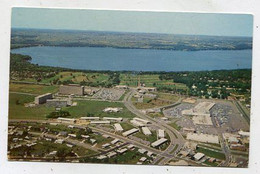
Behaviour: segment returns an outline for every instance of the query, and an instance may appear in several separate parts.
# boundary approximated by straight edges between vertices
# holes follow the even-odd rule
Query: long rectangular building
[[[160,138],[160,139],[156,141],[151,144],[152,147],[157,147],[167,142],[168,140],[165,138]]]
[[[130,120],[130,124],[131,123],[135,126],[139,127],[143,127],[145,125],[143,123],[135,120]]]
[[[99,117],[82,117],[79,119],[84,120],[99,120]]]
[[[128,136],[135,133],[139,131],[140,130],[136,128],[132,128],[134,129],[131,129],[121,134],[124,136]]]
[[[76,122],[76,119],[68,118],[64,118],[60,117],[56,119],[58,120],[56,121],[59,121],[61,123],[72,123],[72,124]]]
[[[123,119],[122,117],[103,117],[103,120],[107,120],[116,121],[120,122],[124,120]]]
[[[217,135],[205,134],[189,133],[187,133],[187,138],[185,139],[189,140],[201,142],[208,143],[219,144],[219,137]]]
[[[150,121],[146,120],[136,117],[132,119],[139,122],[143,122],[141,123],[146,124],[150,123]]]
[[[100,120],[96,121],[90,121],[90,124],[110,124],[110,121],[102,120],[98,121]]]

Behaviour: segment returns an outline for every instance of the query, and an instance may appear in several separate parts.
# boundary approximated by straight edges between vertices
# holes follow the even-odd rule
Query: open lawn
[[[144,98],[143,102],[136,102],[136,99],[134,98],[132,99],[133,103],[134,106],[138,109],[145,109],[154,108],[167,105],[174,103],[174,102],[162,100],[160,99],[152,99],[148,97],[144,97]]]
[[[17,92],[26,93],[37,94],[54,93],[58,92],[58,86],[47,86],[43,85],[27,84],[20,84],[10,83],[9,86],[9,91],[12,92]]]
[[[185,84],[175,83],[174,84],[173,80],[160,80],[158,74],[147,74],[143,75],[127,74],[121,74],[120,77],[120,85],[127,85],[133,87],[139,86],[138,85],[138,83],[140,79],[140,83],[145,84],[145,86],[150,87],[166,87],[174,89],[187,89],[187,87]]]
[[[199,152],[203,153],[207,156],[223,160],[227,159],[225,158],[225,154],[222,154],[224,153],[214,151],[200,147],[198,147],[197,150],[197,152]]]
[[[157,140],[157,135],[155,131],[151,131],[152,133],[152,135],[145,135],[141,132],[139,132],[133,135],[143,140],[148,141],[151,143]]]
[[[45,105],[41,105],[34,107],[25,107],[24,104],[29,102],[33,102],[34,101],[34,97],[29,95],[17,94],[12,94],[12,92],[9,96],[9,119],[44,119],[47,117],[45,116],[56,109],[52,107],[46,107]]]
[[[63,110],[70,111],[68,112],[72,115],[69,117],[73,117],[75,118],[80,117],[84,117],[88,115],[86,114],[93,114],[94,116],[101,117],[118,117],[129,118],[133,118],[134,116],[131,112],[127,110],[123,104],[123,103],[112,102],[102,101],[91,101],[85,100],[87,101],[77,101],[77,106],[63,108]],[[105,107],[118,107],[123,108],[123,110],[118,112],[119,113],[107,113],[103,112],[103,109],[107,108]]]
[[[94,114],[94,116],[103,117],[118,117],[131,118],[135,116],[132,113],[126,109],[122,103],[109,102],[103,101],[89,101],[85,100],[87,101],[77,101],[78,105],[73,107],[71,107],[61,108],[65,111],[70,111],[68,112],[72,115],[69,117],[75,118],[80,117],[87,116],[88,112],[90,114]],[[9,96],[9,118],[12,119],[45,119],[47,115],[55,110],[55,108],[53,107],[48,107],[44,104],[33,107],[25,107],[24,104],[26,103],[33,102],[34,100],[34,96],[27,95],[21,94],[15,94],[11,93]],[[102,111],[107,107],[119,107],[123,108],[123,110],[117,113],[106,113]]]

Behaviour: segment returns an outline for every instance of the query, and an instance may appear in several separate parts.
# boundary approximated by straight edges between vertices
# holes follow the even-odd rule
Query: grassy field
[[[187,88],[186,85],[178,83],[175,83],[171,80],[161,80],[159,79],[159,75],[155,74],[143,75],[125,74],[121,74],[120,77],[120,85],[127,85],[133,87],[134,87],[138,86],[139,79],[141,83],[143,83],[148,87],[173,87],[177,89],[185,89]]]
[[[74,107],[69,107],[63,108],[64,111],[68,111],[71,115],[70,117],[76,118],[79,117],[87,116],[88,113],[93,114],[95,115],[93,116],[106,117],[118,117],[131,118],[135,116],[132,113],[126,109],[122,103],[118,103],[101,101],[77,101],[78,105]],[[11,93],[9,96],[9,118],[12,119],[45,119],[48,114],[56,110],[55,109],[54,107],[46,107],[46,105],[45,104],[33,107],[25,107],[24,104],[26,103],[33,102],[34,100],[34,96],[27,95],[21,94],[15,94]],[[123,110],[117,113],[106,113],[102,111],[107,107],[121,107],[124,109]]]
[[[151,131],[152,133],[153,134],[148,136],[143,134],[144,133],[139,132],[133,135],[143,140],[148,141],[151,143],[157,140],[157,135],[155,131]]]
[[[158,98],[159,99],[152,99],[148,97],[144,97],[144,98],[143,102],[137,102],[135,98],[132,98],[133,104],[137,109],[146,109],[158,107],[168,105],[173,103],[174,102],[162,100]]]
[[[135,127],[131,124],[126,122],[122,122],[124,123],[120,123],[120,124],[124,130],[124,131],[129,130]]]
[[[12,92],[17,92],[26,93],[37,94],[54,93],[58,92],[58,86],[47,86],[43,85],[27,84],[20,84],[10,83],[9,87],[9,91]]]
[[[69,112],[71,115],[71,117],[75,117],[74,118],[87,116],[88,113],[98,117],[119,117],[130,118],[134,117],[134,115],[124,107],[123,103],[110,102],[102,101],[89,101],[85,100],[87,101],[77,101],[77,106],[73,107],[67,107],[62,110],[70,111]],[[123,108],[123,110],[117,113],[107,113],[103,112],[103,108],[104,109],[107,107],[119,107]]]
[[[42,105],[34,107],[26,107],[25,108],[24,103],[26,103],[34,101],[34,97],[29,95],[17,94],[10,94],[9,97],[9,119],[44,119],[47,117],[45,116],[56,109],[52,107],[47,107],[44,105]]]
[[[199,152],[203,153],[207,156],[223,160],[227,159],[225,158],[225,154],[222,154],[224,153],[214,151],[200,147],[198,147],[197,150],[197,152]]]

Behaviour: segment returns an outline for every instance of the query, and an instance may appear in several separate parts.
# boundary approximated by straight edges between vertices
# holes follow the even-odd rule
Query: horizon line
[[[11,31],[12,29],[16,29],[33,30],[51,30],[55,31],[59,30],[72,31],[77,31],[94,32],[103,32],[120,33],[128,33],[145,34],[154,34],[171,35],[176,35],[193,36],[202,36],[219,37],[238,37],[249,38],[253,38],[253,36],[241,36],[235,35],[237,36],[225,35],[214,35],[198,34],[183,34],[167,33],[163,33],[157,32],[159,33],[149,32],[138,32],[132,31],[134,32],[128,31],[118,31],[102,30],[92,30],[76,29],[64,29],[56,28],[58,29],[50,28],[33,28],[17,27],[11,27]]]

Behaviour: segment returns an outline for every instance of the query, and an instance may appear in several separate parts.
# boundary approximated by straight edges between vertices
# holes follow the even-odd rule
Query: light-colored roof
[[[134,120],[130,120],[130,124],[131,123],[136,126],[141,127],[145,125],[141,122]]]
[[[99,120],[99,117],[82,117],[79,119],[88,120]]]
[[[124,136],[127,136],[139,131],[140,130],[136,128],[132,128],[134,129],[131,129],[121,134]]]
[[[111,144],[115,144],[120,141],[119,140],[119,139],[115,139],[111,141]]]
[[[90,121],[90,124],[110,124],[110,121],[102,120],[98,121]]]
[[[58,117],[57,119],[59,120],[70,121],[75,121],[75,119],[69,118]]]
[[[119,153],[123,153],[127,151],[129,149],[126,148],[122,148],[124,149],[118,149],[117,152]]]
[[[163,129],[159,129],[158,132],[158,137],[160,138],[164,138],[165,136],[164,130]]]
[[[122,126],[118,123],[116,123],[115,125],[114,123],[115,130],[118,131],[123,131],[123,130]]]
[[[185,139],[189,140],[198,141],[198,142],[211,143],[219,144],[219,137],[217,135],[205,134],[189,133],[187,133],[187,138]]]
[[[198,160],[199,160],[205,156],[205,154],[198,152],[200,153],[196,153],[194,156],[195,159]]]
[[[160,146],[162,144],[168,141],[166,138],[160,138],[160,139],[152,143],[151,146],[154,147]]]
[[[109,120],[122,121],[124,119],[121,117],[117,117],[119,118],[115,117],[103,117],[103,120]]]
[[[142,127],[142,132],[146,135],[151,135],[152,134],[149,128],[147,127]]]
[[[150,121],[136,117],[132,119],[143,123],[146,124],[150,123]]]

